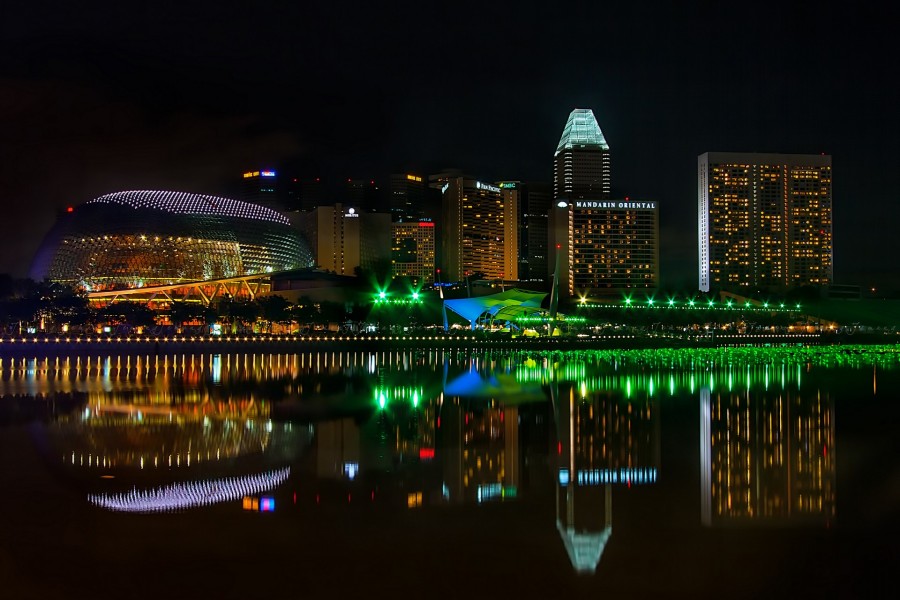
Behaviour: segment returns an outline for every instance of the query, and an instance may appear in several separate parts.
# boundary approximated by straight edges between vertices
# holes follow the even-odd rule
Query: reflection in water
[[[701,415],[701,521],[708,526],[771,521],[803,522],[808,521],[830,523],[835,514],[835,489],[836,471],[834,455],[835,437],[832,401],[827,391],[806,394],[788,389],[773,394],[712,392],[707,387],[700,391]]]
[[[574,569],[580,573],[594,573],[612,533],[612,487],[620,485],[628,486],[655,483],[659,467],[659,427],[658,408],[649,393],[624,397],[620,389],[589,393],[584,386],[577,392],[573,385],[561,399],[553,393],[558,435],[557,451],[558,457],[557,496],[557,527]]]
[[[805,348],[795,361],[790,349],[688,351],[506,352],[423,351],[237,355],[119,356],[39,360],[0,359],[0,395],[86,394],[87,406],[69,415],[55,415],[46,429],[51,457],[96,487],[99,475],[116,474],[90,502],[117,510],[151,511],[193,507],[244,498],[244,507],[263,511],[261,495],[291,479],[304,482],[293,487],[293,505],[309,493],[318,502],[349,506],[362,498],[367,505],[421,509],[433,506],[497,503],[555,490],[556,526],[575,572],[594,573],[604,553],[612,551],[613,497],[620,506],[632,486],[652,486],[661,478],[660,407],[700,396],[701,520],[706,525],[798,522],[807,519],[830,524],[835,512],[834,416],[831,394],[813,387]],[[897,355],[884,353],[864,364],[887,366]],[[829,358],[840,366],[864,356],[844,353]],[[115,484],[134,491],[117,494],[108,491]]]
[[[134,490],[128,493],[113,495],[102,494],[88,496],[89,501],[96,505],[113,511],[147,513],[199,507],[235,500],[244,496],[275,488],[287,479],[291,469],[287,467],[279,470],[253,475],[214,480],[181,483],[144,491]]]

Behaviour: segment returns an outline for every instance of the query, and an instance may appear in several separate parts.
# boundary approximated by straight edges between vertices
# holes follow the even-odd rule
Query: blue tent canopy
[[[449,329],[447,314],[448,309],[470,322],[470,329],[474,329],[476,321],[483,316],[493,316],[504,307],[515,306],[539,308],[544,299],[549,294],[514,288],[497,294],[472,298],[465,298],[443,301],[443,317],[445,330]]]

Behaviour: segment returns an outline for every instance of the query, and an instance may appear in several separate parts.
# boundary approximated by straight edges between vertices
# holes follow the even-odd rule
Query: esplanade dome
[[[314,261],[307,242],[290,224],[285,216],[269,208],[231,199],[183,192],[138,190],[107,194],[70,209],[62,215],[43,241],[32,266],[31,277],[37,280],[49,279],[89,291],[127,289],[220,279],[311,267]]]

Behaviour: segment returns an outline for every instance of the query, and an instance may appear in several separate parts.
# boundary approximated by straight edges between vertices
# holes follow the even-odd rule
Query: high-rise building
[[[421,282],[429,284],[434,282],[435,262],[435,227],[433,222],[423,221],[406,221],[391,223],[393,244],[392,249],[392,272],[394,277],[403,276],[414,278]]]
[[[509,233],[515,235],[517,260],[516,270],[519,280],[545,280],[547,273],[548,214],[551,203],[551,188],[549,184],[537,182],[501,181],[496,184],[503,192],[505,201],[514,201],[517,210],[515,230]]]
[[[610,171],[610,149],[591,109],[575,109],[570,113],[561,138],[554,155],[554,199],[565,198],[569,200],[583,199],[596,200],[608,199],[610,195],[611,178]]]
[[[278,196],[277,175],[274,170],[255,170],[242,173],[241,192],[241,200],[250,203],[280,211],[285,209]]]
[[[361,213],[357,208],[347,207],[339,203],[332,206],[320,206],[312,211],[301,214],[297,221],[297,226],[306,237],[315,256],[316,265],[321,269],[343,275],[355,275],[355,268],[371,269],[390,260],[391,237],[390,216],[385,213]]]
[[[781,288],[807,285],[824,286],[833,281],[832,192],[831,156],[710,152],[698,156],[699,276],[699,289],[704,292],[716,287],[737,289],[766,287]]]
[[[557,270],[561,293],[571,295],[578,293],[586,294],[633,288],[657,288],[659,280],[658,204],[654,201],[639,201],[628,199],[610,200],[610,170],[609,147],[591,110],[577,109],[570,114],[555,154],[554,205],[550,210],[550,240],[548,268],[551,274]]]
[[[518,279],[517,240],[517,209],[515,196],[494,185],[482,182],[453,172],[429,176],[429,185],[442,190],[442,265],[446,281],[459,281],[468,275],[480,273],[487,279]]]
[[[319,177],[309,178],[294,177],[287,180],[281,187],[285,204],[287,210],[309,212],[320,206],[331,204],[325,185]]]
[[[410,221],[417,221],[424,216],[428,185],[427,179],[420,175],[406,173],[402,174],[392,174],[390,178],[389,195],[389,207],[393,222]]]
[[[519,280],[541,280],[546,279],[548,272],[548,216],[552,202],[552,188],[549,183],[539,182],[528,182],[521,185],[523,189],[522,197],[519,207],[519,224],[520,228],[519,245]]]
[[[382,208],[381,205],[380,190],[374,179],[370,179],[366,180],[349,178],[346,183],[344,191],[344,202],[349,206],[353,206],[363,212],[373,212],[378,211]]]

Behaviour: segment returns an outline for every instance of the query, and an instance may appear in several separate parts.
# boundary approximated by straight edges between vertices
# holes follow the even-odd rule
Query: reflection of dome
[[[88,499],[94,504],[113,511],[132,512],[154,512],[190,508],[221,503],[237,499],[243,496],[273,489],[285,481],[290,473],[290,467],[253,475],[214,480],[184,482],[144,491],[133,490],[127,493],[111,495],[107,494],[89,495]]]
[[[108,413],[89,417],[78,417],[68,422],[61,422],[53,435],[56,448],[70,465],[86,467],[125,468],[169,468],[187,467],[201,463],[266,453],[273,441],[281,438],[287,425],[248,420],[217,420],[206,418],[196,421],[189,421],[164,415],[136,413],[132,415]]]
[[[231,199],[179,192],[153,191],[126,191],[106,195],[90,201],[63,215],[44,240],[32,267],[31,276],[38,280],[45,278],[95,291],[123,289],[243,276],[312,266],[312,255],[306,243],[282,215],[270,209]]]

